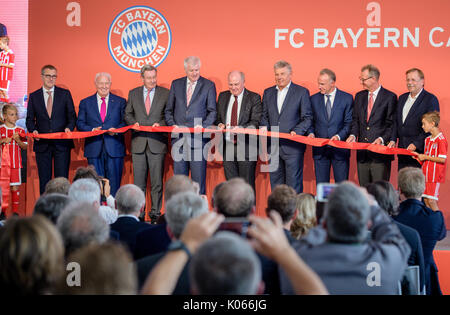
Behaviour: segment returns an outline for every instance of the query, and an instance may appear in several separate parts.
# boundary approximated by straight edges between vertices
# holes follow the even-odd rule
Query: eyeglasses
[[[52,79],[53,80],[57,78],[57,75],[53,75],[45,74],[46,75],[42,75],[47,79]]]
[[[365,78],[365,79],[360,77],[359,80],[364,83],[366,83],[364,82],[374,77],[371,76],[367,78]]]

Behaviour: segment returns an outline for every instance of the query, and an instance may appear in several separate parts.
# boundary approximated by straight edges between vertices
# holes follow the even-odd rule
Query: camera
[[[230,218],[225,218],[224,222],[221,223],[217,231],[229,231],[237,234],[244,238],[249,238],[247,232],[248,232],[248,228],[251,224],[251,222],[245,217],[232,217]]]
[[[332,183],[320,183],[317,185],[316,204],[316,216],[317,222],[321,222],[321,219],[323,215],[325,208],[325,204],[327,203],[328,199],[329,196],[337,185],[338,184]]]

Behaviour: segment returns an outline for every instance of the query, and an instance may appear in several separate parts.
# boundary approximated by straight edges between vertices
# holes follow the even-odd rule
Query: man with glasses
[[[392,92],[382,87],[379,82],[380,72],[375,66],[369,64],[361,68],[360,81],[363,87],[362,91],[358,92],[355,96],[351,133],[346,141],[349,143],[356,141],[366,143],[371,143],[381,145],[387,145],[391,138],[394,127],[394,121],[396,112],[397,96]],[[357,155],[357,167],[359,183],[362,187],[370,183],[380,180],[384,180],[389,181],[391,168],[391,163],[394,158],[394,155],[388,155],[380,154],[366,150],[358,150]]]
[[[53,65],[45,65],[41,70],[41,75],[43,86],[37,90],[30,94],[27,110],[26,126],[29,132],[34,134],[47,133],[64,132],[68,133],[74,130],[77,118],[72,97],[70,91],[56,86],[57,70]],[[47,182],[51,180],[52,176],[52,170],[54,167],[54,176],[68,178],[71,149],[74,147],[73,140],[55,140],[35,138],[33,147],[36,157],[40,187],[40,195],[44,192]]]

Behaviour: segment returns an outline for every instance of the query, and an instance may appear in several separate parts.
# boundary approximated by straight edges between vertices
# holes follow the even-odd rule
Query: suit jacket
[[[433,251],[437,242],[446,237],[446,229],[444,219],[441,211],[434,211],[427,207],[426,207],[424,203],[415,199],[407,199],[400,204],[399,208],[400,214],[393,219],[416,230],[419,234],[421,239],[423,251],[425,267],[425,281],[428,295],[432,292],[431,288],[439,288],[439,285],[437,281],[437,268],[433,256]],[[434,284],[430,279],[435,279]]]
[[[374,104],[368,121],[367,122],[368,99],[369,91],[365,90],[358,92],[355,96],[353,115],[353,119],[351,133],[356,137],[358,142],[371,143],[380,137],[384,140],[384,145],[387,145],[391,139],[394,128],[394,122],[396,115],[397,96],[393,92],[381,87]],[[357,150],[357,162],[365,162],[369,161],[382,162],[390,161],[394,159],[394,155],[385,155],[376,153],[366,150]]]
[[[356,244],[329,242],[326,231],[321,225],[310,230],[307,235],[293,246],[301,257],[320,277],[330,294],[396,294],[398,290],[398,284],[406,270],[408,258],[410,254],[410,247],[391,218],[382,210],[378,207],[371,207],[372,232],[369,240]],[[280,271],[282,292],[292,294],[293,292],[290,282],[283,271]],[[379,275],[380,285],[368,285],[367,279],[373,279],[370,275],[378,267],[380,271]]]
[[[169,90],[159,86],[156,87],[154,96],[148,116],[145,108],[144,91],[143,85],[130,91],[128,97],[128,102],[125,111],[124,119],[127,125],[132,125],[137,122],[142,126],[151,126],[155,123],[159,123],[160,126],[165,126],[164,112],[167,102],[169,94]],[[167,134],[158,132],[153,133],[149,132],[140,132],[132,130],[131,153],[142,153],[146,148],[147,143],[151,152],[155,154],[167,152]]]
[[[416,230],[397,221],[395,221],[400,231],[405,239],[408,243],[411,249],[411,253],[408,262],[408,266],[419,266],[420,276],[420,291],[425,285],[425,266],[422,245],[420,236]]]
[[[29,133],[32,133],[35,129],[40,133],[64,132],[65,128],[69,128],[72,132],[74,130],[77,118],[72,97],[69,90],[61,88],[55,86],[53,98],[53,105],[51,117],[49,117],[45,104],[43,92],[42,88],[35,91],[30,94],[27,110],[26,125]],[[47,151],[50,144],[54,144],[57,150],[62,151],[69,150],[74,147],[73,140],[56,140],[42,139],[34,142],[34,152],[43,152]]]
[[[110,225],[111,230],[118,232],[120,236],[120,241],[126,244],[130,250],[130,253],[133,253],[135,248],[136,238],[137,233],[146,229],[151,228],[151,225],[147,223],[139,221],[133,218],[129,217],[119,217],[114,223]]]
[[[110,93],[105,120],[106,121],[102,122],[98,107],[97,94],[92,95],[80,101],[79,112],[77,123],[78,130],[83,131],[91,131],[95,128],[101,126],[103,131],[112,128],[120,128],[125,126],[124,115],[126,104],[126,100],[123,98]],[[94,158],[99,157],[103,146],[102,143],[104,142],[105,149],[109,156],[114,157],[123,157],[125,153],[124,137],[123,134],[119,134],[112,136],[106,133],[105,134],[98,136],[86,138],[85,141],[84,156],[87,158]]]
[[[194,118],[201,118],[202,120],[201,125],[206,128],[213,125],[216,120],[216,90],[215,85],[213,82],[202,77],[199,78],[195,87],[189,106],[187,106],[186,88],[187,84],[187,76],[173,81],[171,85],[168,101],[165,110],[165,119],[168,126],[179,125],[177,126],[194,127],[195,123]]]
[[[313,122],[307,134],[312,133],[319,138],[330,138],[337,134],[340,137],[341,141],[345,141],[349,135],[352,122],[353,108],[353,96],[336,88],[336,94],[332,108],[330,120],[328,118],[324,98],[324,94],[318,93],[311,96],[311,103],[313,115]],[[326,151],[331,151],[333,157],[338,160],[347,160],[350,156],[350,150],[334,148],[330,146],[324,147],[312,147],[314,159],[319,159],[324,155]]]
[[[413,104],[404,122],[403,121],[403,109],[410,93],[403,94],[399,97],[395,122],[395,126],[391,140],[394,141],[399,140],[398,145],[399,148],[407,148],[411,143],[415,145],[417,152],[423,153],[424,147],[424,140],[429,134],[424,132],[422,128],[422,118],[423,114],[433,111],[439,111],[439,103],[437,97],[423,89],[422,91]]]
[[[261,119],[262,111],[262,106],[261,99],[260,95],[254,92],[244,89],[244,92],[241,105],[240,111],[238,117],[238,126],[245,128],[249,128],[249,127],[257,129],[259,125]],[[226,124],[227,115],[230,99],[232,95],[230,91],[224,91],[219,94],[217,105],[217,118],[216,123],[217,125],[221,123]],[[245,139],[245,143],[247,148],[250,143],[248,135],[246,135]],[[248,158],[250,152],[246,152],[246,157]],[[238,136],[237,141],[239,142],[240,138]]]
[[[278,90],[275,86],[265,89],[263,96],[263,113],[260,125],[265,126],[270,130],[270,126],[279,126],[279,132],[288,133],[295,131],[297,135],[306,135],[312,123],[312,112],[309,91],[305,88],[292,82],[290,86],[280,112],[278,112],[277,99]],[[285,155],[298,154],[305,151],[306,145],[285,139],[279,139],[280,155]]]
[[[161,252],[166,251],[171,241],[171,239],[167,232],[166,228],[167,224],[165,223],[163,224],[151,225],[151,228],[140,231],[136,236],[136,242],[134,252],[134,258],[138,259]]]

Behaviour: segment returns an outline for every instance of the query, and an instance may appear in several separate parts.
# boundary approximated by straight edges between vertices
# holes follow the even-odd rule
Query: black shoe
[[[159,216],[159,215],[150,215],[151,220],[151,224],[159,224],[157,223]]]

